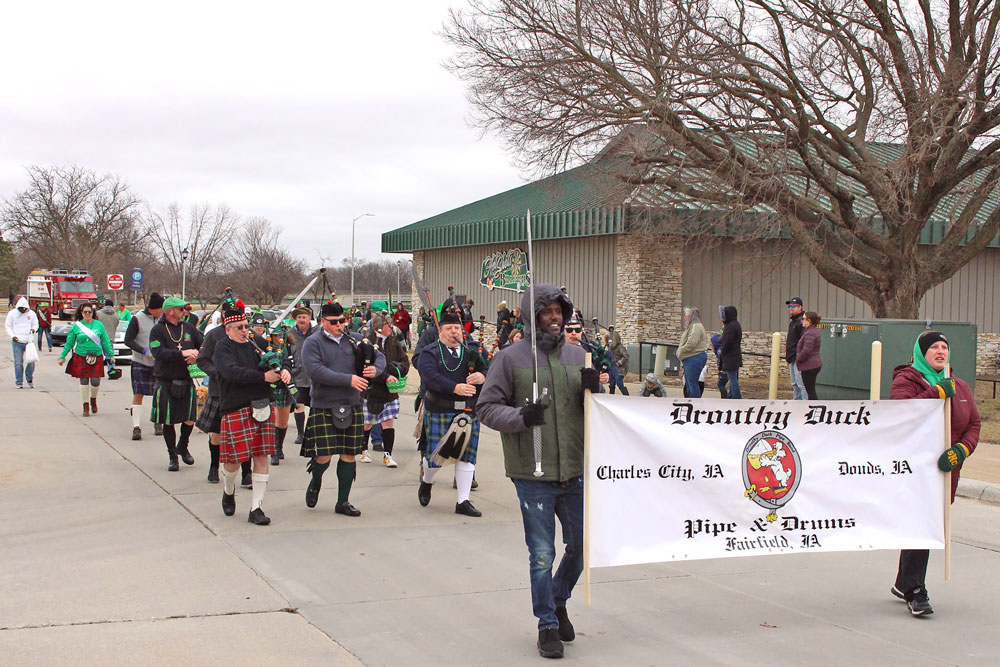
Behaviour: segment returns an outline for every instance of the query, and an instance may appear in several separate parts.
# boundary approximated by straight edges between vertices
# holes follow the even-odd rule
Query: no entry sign
[[[124,278],[122,274],[108,274],[107,279],[107,285],[108,289],[113,291],[122,290],[124,286]]]

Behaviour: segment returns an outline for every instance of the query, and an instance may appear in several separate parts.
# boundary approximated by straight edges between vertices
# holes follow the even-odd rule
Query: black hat
[[[793,297],[785,302],[786,305],[794,305],[803,306],[803,302],[801,297]]]
[[[227,308],[223,310],[223,323],[227,324],[247,319],[243,309]]]
[[[942,341],[950,345],[945,335],[937,331],[931,330],[920,335],[918,339],[918,344],[922,354],[926,355],[928,349],[936,342]]]
[[[147,303],[147,308],[151,310],[162,308],[164,303],[164,298],[156,292],[152,292],[150,296]]]
[[[114,306],[114,302],[112,300],[108,299],[106,299],[104,303],[105,303],[105,306],[113,307]]]
[[[329,302],[324,303],[321,309],[321,317],[338,317],[344,314],[343,308],[339,302]]]
[[[253,315],[251,322],[251,326],[266,326],[267,322],[266,318],[264,316],[258,313]]]
[[[440,325],[451,324],[455,324],[462,325],[462,321],[460,317],[457,313],[450,311],[444,311],[439,322]]]

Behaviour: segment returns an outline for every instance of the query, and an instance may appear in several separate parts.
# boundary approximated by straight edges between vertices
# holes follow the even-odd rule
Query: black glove
[[[599,393],[601,389],[600,380],[599,382],[600,374],[595,368],[581,368],[581,384],[583,388],[594,393]]]
[[[537,403],[529,403],[522,407],[520,411],[526,427],[530,428],[536,426],[540,426],[545,424],[544,409],[543,405]]]

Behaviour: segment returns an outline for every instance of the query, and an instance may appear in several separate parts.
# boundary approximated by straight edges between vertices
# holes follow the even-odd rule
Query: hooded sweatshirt
[[[117,328],[120,321],[117,312],[113,306],[107,305],[96,311],[94,317],[103,324],[109,338],[114,339]]]
[[[16,337],[20,343],[26,343],[30,341],[32,335],[38,328],[38,319],[36,314],[30,309],[29,304],[26,298],[22,296],[17,301],[14,309],[10,310],[6,316],[5,325],[6,332],[12,339]],[[22,313],[17,309],[26,308],[26,312]]]
[[[719,354],[719,370],[724,371],[736,371],[743,365],[741,345],[742,341],[742,328],[737,319],[737,310],[735,306],[725,306],[722,310],[724,326],[720,341]]]
[[[584,365],[586,353],[580,346],[566,345],[563,334],[539,333],[532,331],[527,313],[534,311],[537,320],[539,312],[553,302],[560,303],[564,323],[572,315],[572,306],[567,296],[552,284],[535,285],[535,304],[530,303],[530,290],[523,295],[521,309],[525,332],[524,339],[500,351],[491,362],[486,382],[479,399],[477,412],[483,424],[501,432],[506,475],[511,478],[552,482],[569,480],[583,475],[584,429],[583,395],[580,370]],[[526,427],[520,409],[531,396],[534,364],[530,336],[536,336],[539,396],[547,388],[549,403],[545,411],[546,423],[540,427],[542,435],[542,477],[534,477],[533,431]]]

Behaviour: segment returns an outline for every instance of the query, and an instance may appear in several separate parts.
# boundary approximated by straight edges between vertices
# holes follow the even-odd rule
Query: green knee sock
[[[339,485],[338,494],[338,504],[343,504],[348,502],[350,492],[356,472],[356,461],[347,462],[343,460],[338,460],[337,471],[337,476]]]
[[[311,484],[310,486],[317,491],[321,489],[323,474],[330,465],[330,461],[320,464],[312,460],[307,467],[307,472],[311,472],[312,478]]]

